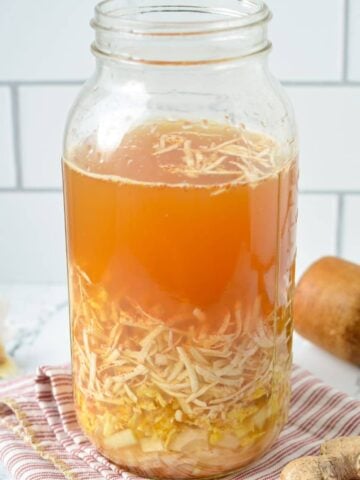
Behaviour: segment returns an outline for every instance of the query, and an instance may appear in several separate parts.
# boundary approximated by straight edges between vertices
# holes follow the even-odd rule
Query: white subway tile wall
[[[344,218],[343,225],[344,233],[342,249],[345,257],[350,260],[360,264],[360,195],[350,195],[346,197],[344,204]]]
[[[11,92],[9,87],[0,87],[0,187],[16,187],[16,172],[14,152],[13,129],[13,120],[11,108]]]
[[[360,116],[360,89],[352,86],[334,87],[322,86],[307,86],[303,87],[288,87],[287,91],[293,103],[299,127],[301,150],[301,170],[300,189],[325,191],[330,190],[360,190],[360,157],[359,140]]]
[[[300,274],[313,262],[322,256],[329,255],[335,255],[337,251],[337,225],[339,206],[338,199],[336,195],[325,194],[321,195],[307,194],[301,194],[299,198],[299,206],[298,229],[297,237],[298,241],[297,260],[297,270]]]
[[[89,50],[93,35],[89,23],[96,0],[64,0],[60,2],[45,0],[1,0],[0,24],[0,282],[65,282],[65,254],[60,162],[62,137],[66,114],[83,80],[90,76],[94,62]],[[294,105],[298,121],[301,141],[301,193],[299,205],[298,268],[299,275],[313,261],[322,255],[337,254],[360,263],[360,150],[358,146],[358,131],[360,123],[360,0],[267,0],[274,15],[269,32],[275,48],[269,58],[274,72],[283,82]]]
[[[89,50],[93,35],[89,23],[96,2],[92,0],[37,0],[33,1],[23,0],[1,0],[0,31],[0,56],[1,60],[0,81],[56,81],[81,80],[90,75],[92,68],[92,60]]]
[[[22,165],[22,179],[24,188],[61,188],[61,160],[62,144],[64,127],[69,110],[79,90],[76,86],[26,86],[19,89],[20,141]]]
[[[0,282],[4,283],[41,282],[64,282],[66,268],[65,257],[64,226],[63,213],[63,202],[61,192],[42,193],[38,192],[15,192],[0,193]]]
[[[349,47],[348,66],[348,78],[353,81],[360,81],[360,0],[349,0],[349,13],[348,36]]]
[[[268,4],[273,12],[273,19],[270,25],[270,36],[274,46],[273,52],[270,58],[274,74],[283,80],[296,81],[336,81],[342,79],[345,2],[341,0],[269,0]]]

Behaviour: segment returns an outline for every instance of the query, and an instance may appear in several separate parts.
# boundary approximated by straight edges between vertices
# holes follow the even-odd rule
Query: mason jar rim
[[[91,22],[93,29],[116,33],[125,33],[129,35],[168,36],[180,36],[209,34],[255,26],[260,23],[270,21],[271,13],[264,0],[209,0],[204,4],[200,4],[199,0],[179,0],[178,4],[169,5],[169,0],[140,0],[136,5],[128,0],[102,0],[95,8],[95,17]],[[184,14],[203,14],[217,16],[218,18],[189,20],[183,21],[151,19],[147,18],[138,18],[147,14],[161,14],[163,13],[175,15]]]

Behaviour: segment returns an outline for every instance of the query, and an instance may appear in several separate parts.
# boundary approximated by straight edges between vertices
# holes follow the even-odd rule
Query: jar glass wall
[[[150,477],[200,478],[225,475],[251,462],[273,444],[287,418],[291,361],[292,301],[294,282],[297,175],[297,139],[291,108],[279,85],[269,72],[267,61],[269,46],[266,31],[270,13],[261,0],[183,1],[174,6],[158,0],[146,1],[107,0],[98,6],[93,24],[97,35],[93,47],[97,60],[96,73],[86,84],[70,113],[65,138],[63,163],[66,216],[74,392],[78,421],[85,434],[107,458],[131,471]]]

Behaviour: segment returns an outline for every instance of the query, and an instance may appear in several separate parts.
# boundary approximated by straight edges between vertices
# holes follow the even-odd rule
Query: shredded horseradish
[[[192,178],[211,175],[216,176],[235,176],[238,182],[244,182],[249,183],[257,181],[270,173],[275,174],[284,167],[285,160],[290,157],[282,154],[279,145],[269,137],[252,132],[240,126],[233,130],[238,134],[234,138],[218,143],[213,141],[208,145],[200,143],[208,136],[213,140],[217,136],[212,133],[207,135],[203,130],[196,131],[184,131],[184,125],[181,130],[162,134],[158,143],[153,144],[153,155],[158,158],[159,166],[163,169],[175,174],[180,174],[185,177]],[[177,152],[177,158],[181,158],[181,163],[174,164],[167,161],[167,154]],[[194,139],[199,140],[195,144]],[[162,164],[162,156],[165,156]]]
[[[110,301],[105,291],[92,285],[85,274],[76,268],[72,273],[73,290],[78,301],[73,303],[72,324],[74,385],[78,419],[85,432],[105,455],[117,463],[126,465],[140,472],[161,476],[178,475],[191,477],[197,473],[212,474],[226,462],[230,469],[239,467],[239,452],[242,459],[250,458],[254,450],[264,449],[274,438],[283,423],[289,394],[288,384],[290,353],[287,345],[290,319],[290,305],[277,313],[283,317],[279,323],[281,327],[274,338],[274,313],[263,319],[258,300],[246,315],[239,304],[226,313],[217,331],[210,332],[203,328],[206,314],[198,308],[191,310],[195,326],[191,332],[172,327],[130,300],[120,306]]]

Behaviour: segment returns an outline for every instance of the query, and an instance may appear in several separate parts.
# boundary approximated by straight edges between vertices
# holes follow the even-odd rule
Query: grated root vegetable
[[[197,472],[213,475],[222,470],[224,460],[232,470],[246,463],[256,454],[269,447],[286,421],[285,413],[289,399],[289,373],[291,366],[291,347],[288,341],[291,330],[291,304],[280,308],[276,315],[278,328],[276,338],[273,329],[274,313],[263,318],[258,300],[250,311],[241,313],[239,304],[234,305],[234,310],[226,312],[216,331],[205,330],[202,322],[195,322],[200,315],[198,308],[188,310],[198,328],[190,332],[163,321],[151,312],[129,300],[120,304],[113,304],[101,288],[91,284],[75,269],[72,275],[78,302],[73,302],[72,322],[74,389],[78,419],[85,433],[106,456],[116,463],[139,473],[163,477],[181,474],[183,478],[198,476]]]

